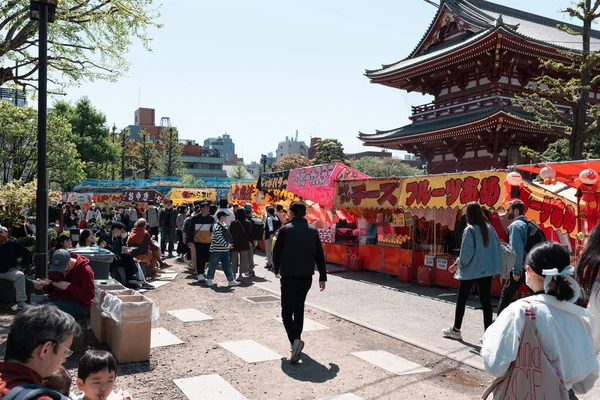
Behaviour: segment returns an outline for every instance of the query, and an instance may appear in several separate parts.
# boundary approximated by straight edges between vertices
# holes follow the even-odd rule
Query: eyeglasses
[[[70,349],[56,342],[55,343],[56,345],[64,349],[65,351],[65,358],[69,358],[74,352]]]

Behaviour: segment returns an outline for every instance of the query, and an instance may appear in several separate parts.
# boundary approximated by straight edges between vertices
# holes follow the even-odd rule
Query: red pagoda
[[[428,173],[434,174],[495,168],[502,168],[527,161],[518,148],[525,146],[541,151],[558,138],[554,134],[534,128],[529,122],[531,118],[519,105],[515,98],[538,76],[540,59],[553,59],[567,61],[562,53],[580,51],[582,47],[580,36],[572,36],[556,27],[563,22],[481,0],[442,0],[437,13],[427,32],[408,58],[375,70],[366,70],[366,76],[374,83],[435,96],[432,103],[412,107],[411,124],[395,129],[368,134],[360,133],[359,138],[364,145],[406,151],[420,156],[428,162]],[[592,51],[600,51],[600,32],[592,31]],[[591,102],[600,99],[600,93],[596,87],[591,94]],[[570,107],[559,107],[565,113],[571,113]]]

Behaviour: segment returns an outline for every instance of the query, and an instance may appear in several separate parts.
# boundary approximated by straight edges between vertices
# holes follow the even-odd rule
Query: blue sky
[[[419,41],[437,10],[422,0],[377,0],[368,2],[352,0],[253,1],[163,0],[161,21],[165,27],[153,32],[152,52],[147,52],[139,44],[133,47],[128,57],[131,62],[130,70],[117,83],[95,82],[68,89],[67,99],[73,101],[87,95],[96,106],[106,114],[109,122],[121,127],[132,124],[134,112],[138,105],[156,109],[157,121],[168,116],[179,129],[180,137],[200,141],[228,132],[236,144],[236,152],[248,162],[259,159],[261,153],[274,151],[279,141],[299,130],[299,139],[309,142],[311,136],[338,138],[344,145],[346,152],[368,151],[356,137],[359,130],[369,133],[377,129],[392,129],[408,123],[410,106],[429,102],[430,98],[368,83],[364,69],[374,69],[406,57]],[[566,19],[558,10],[569,5],[569,0],[496,0],[502,4],[562,20]]]

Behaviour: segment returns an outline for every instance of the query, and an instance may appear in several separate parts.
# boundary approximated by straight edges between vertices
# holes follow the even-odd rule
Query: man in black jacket
[[[293,202],[290,207],[291,217],[291,222],[283,227],[279,232],[273,251],[274,272],[280,280],[281,286],[282,319],[292,347],[291,363],[296,364],[300,359],[304,343],[301,339],[304,319],[304,305],[307,294],[311,286],[316,263],[319,273],[319,284],[321,292],[325,289],[327,280],[324,254],[318,232],[314,227],[310,226],[305,218],[306,212],[306,205],[302,202]]]
[[[22,258],[21,266],[30,266],[32,261],[32,256],[25,246],[18,241],[8,236],[8,229],[0,225],[0,279],[4,279],[13,282],[16,293],[16,299],[18,310],[21,310],[27,307],[26,282],[26,278],[24,274],[19,268],[17,259]]]
[[[168,258],[173,258],[174,244],[175,243],[176,227],[177,212],[173,205],[173,200],[168,200],[166,208],[160,213],[159,221],[159,225],[161,229],[161,254],[165,253],[167,241],[169,245],[168,248]]]

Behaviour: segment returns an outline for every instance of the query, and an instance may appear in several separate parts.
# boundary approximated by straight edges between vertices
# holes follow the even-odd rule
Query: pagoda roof
[[[375,78],[387,75],[455,51],[476,42],[502,26],[506,31],[531,42],[542,44],[556,49],[576,52],[582,50],[582,41],[580,36],[574,36],[557,28],[557,25],[565,25],[576,31],[580,31],[581,27],[561,21],[522,11],[483,0],[443,0],[427,31],[416,47],[407,58],[389,65],[383,65],[381,69],[371,70],[366,70],[366,77]],[[429,41],[436,34],[434,30],[437,22],[445,13],[451,14],[468,24],[469,30],[459,35],[451,41],[424,48],[424,44]],[[600,51],[600,31],[592,30],[590,51]]]
[[[358,138],[364,142],[386,142],[390,140],[406,138],[422,134],[427,134],[469,125],[477,122],[484,121],[497,114],[503,114],[527,121],[533,120],[532,115],[520,109],[516,109],[512,108],[508,109],[502,106],[495,106],[487,108],[438,118],[427,121],[414,123],[395,129],[384,131],[376,130],[375,134],[367,134],[360,132]]]

